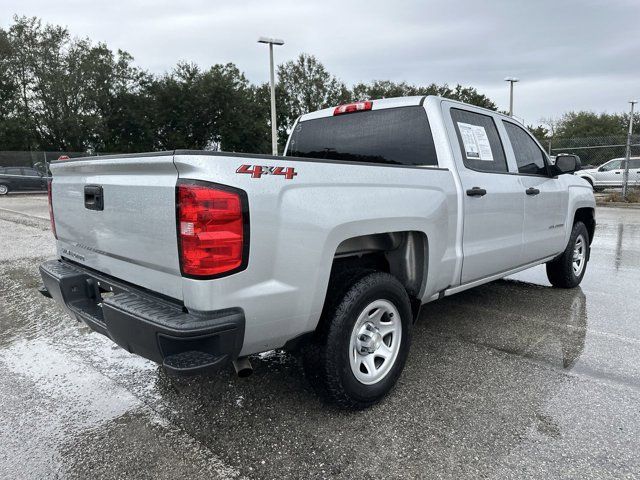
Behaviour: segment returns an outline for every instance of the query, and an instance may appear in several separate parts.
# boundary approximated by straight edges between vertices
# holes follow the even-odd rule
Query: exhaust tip
[[[248,357],[242,357],[232,362],[235,370],[238,377],[243,378],[249,377],[253,372],[252,366]]]

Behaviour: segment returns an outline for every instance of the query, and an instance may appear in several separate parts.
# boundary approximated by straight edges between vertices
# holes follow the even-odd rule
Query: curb
[[[640,204],[636,203],[613,202],[596,202],[596,206],[603,207],[628,208],[626,209],[640,209]]]

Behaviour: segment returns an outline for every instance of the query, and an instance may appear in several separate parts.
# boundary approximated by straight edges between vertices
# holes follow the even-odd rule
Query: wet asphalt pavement
[[[508,478],[640,478],[640,210],[599,208],[592,256],[581,288],[567,291],[550,288],[542,266],[425,306],[415,330],[411,356],[396,390],[380,405],[363,412],[341,412],[318,401],[295,358],[286,354],[270,353],[254,358],[254,376],[240,380],[229,371],[211,379],[173,380],[153,363],[131,355],[66,315],[54,302],[38,295],[38,263],[55,255],[44,196],[13,196],[0,200],[0,478]]]

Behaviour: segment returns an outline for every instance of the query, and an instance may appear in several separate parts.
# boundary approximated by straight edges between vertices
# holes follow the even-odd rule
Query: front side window
[[[291,135],[287,155],[292,156],[343,161],[406,165],[438,165],[436,151],[428,119],[424,108],[419,106],[404,107],[365,111],[298,122]]]
[[[22,175],[22,172],[20,168],[10,167],[8,169],[7,167],[5,173],[9,175]]]
[[[451,117],[453,121],[461,150],[463,160],[465,167],[478,171],[502,173],[508,171],[504,150],[494,121],[491,116],[454,108],[451,111]]]
[[[536,143],[524,129],[510,122],[503,121],[506,130],[515,156],[518,169],[518,172],[522,174],[539,175],[547,176],[548,174],[545,159],[545,155]]]
[[[622,165],[622,160],[614,160],[609,162],[601,167],[601,171],[609,171],[614,170],[621,169]]]

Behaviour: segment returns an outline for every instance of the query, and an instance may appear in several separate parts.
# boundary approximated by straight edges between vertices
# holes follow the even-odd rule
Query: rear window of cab
[[[437,156],[431,130],[425,110],[420,106],[401,107],[357,112],[299,122],[292,133],[288,148],[287,155],[297,157],[323,159],[338,161],[389,164],[415,166],[423,165],[437,166]]]

